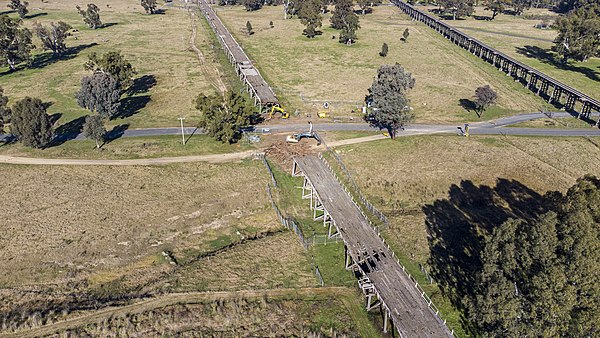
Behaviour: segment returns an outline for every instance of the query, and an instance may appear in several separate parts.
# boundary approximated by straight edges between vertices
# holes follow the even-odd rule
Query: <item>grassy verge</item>
[[[26,147],[20,144],[0,145],[0,154],[6,155],[32,157],[51,158],[103,159],[129,159],[150,158],[197,155],[229,153],[255,149],[252,145],[242,142],[235,144],[222,143],[206,135],[192,135],[183,146],[181,136],[173,135],[164,136],[140,137],[126,137],[118,139],[104,145],[100,149],[96,149],[95,142],[90,140],[72,140],[59,145],[44,149],[34,149]]]
[[[530,121],[518,123],[510,126],[511,127],[537,128],[560,128],[587,129],[595,127],[584,121],[579,119],[569,118],[561,118],[557,119],[547,118],[543,118]]]

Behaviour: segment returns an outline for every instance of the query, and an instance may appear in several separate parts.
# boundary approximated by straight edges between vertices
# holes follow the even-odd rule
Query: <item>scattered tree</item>
[[[211,96],[199,95],[196,100],[196,107],[201,113],[199,127],[206,131],[209,135],[222,142],[233,143],[237,142],[243,134],[240,129],[253,123],[256,115],[253,105],[243,95],[233,92],[225,94],[224,98],[217,96]]]
[[[478,87],[475,91],[475,101],[476,111],[479,117],[481,117],[482,113],[491,105],[496,103],[497,99],[497,93],[488,85]]]
[[[98,115],[88,115],[85,120],[83,127],[83,133],[86,138],[90,139],[95,141],[97,150],[101,147],[101,142],[104,142],[104,138],[106,134],[106,129],[105,129],[102,117]]]
[[[141,0],[141,5],[144,9],[147,14],[152,14],[156,13],[157,7],[157,1],[155,0]]]
[[[110,51],[99,57],[95,52],[89,55],[87,64],[85,64],[85,68],[95,73],[102,73],[110,75],[116,80],[122,93],[133,84],[133,76],[137,73],[129,61],[124,58],[120,51]]]
[[[23,21],[19,19],[12,19],[6,15],[0,15],[0,66],[9,66],[11,71],[15,70],[18,63],[31,60],[31,50],[35,47],[32,42],[32,32],[25,28],[19,28]]]
[[[20,0],[10,0],[10,2],[7,6],[18,13],[20,18],[25,18],[25,17],[29,12],[27,8],[27,6],[30,4],[26,1],[21,2]]]
[[[578,180],[564,195],[558,192],[550,193],[546,197],[549,210],[532,219],[517,218],[510,219],[494,230],[492,235],[486,239],[482,256],[483,266],[477,284],[472,286],[476,293],[470,320],[477,325],[485,336],[522,337],[526,336],[555,337],[593,337],[598,331],[599,314],[597,310],[600,305],[600,285],[596,282],[600,259],[600,213],[597,206],[600,201],[600,181],[595,177],[587,176]]]
[[[385,57],[387,56],[388,52],[388,47],[387,43],[384,42],[382,46],[382,48],[379,54],[380,56]]]
[[[271,28],[274,28],[274,24],[273,21],[270,21],[269,24]]]
[[[335,7],[331,19],[330,18],[332,28],[339,29],[341,30],[338,42],[350,44],[356,40],[356,31],[360,28],[358,16],[354,12],[352,0],[335,0]]]
[[[553,48],[562,58],[562,62],[566,64],[570,58],[580,61],[585,61],[589,58],[595,55],[600,55],[600,6],[589,6],[579,8],[558,19],[556,25],[558,29],[558,34],[554,42],[555,44]]]
[[[511,0],[510,3],[512,6],[514,12],[517,16],[521,15],[524,11],[525,10],[530,8],[531,6],[532,1],[530,0]]]
[[[85,11],[80,8],[80,6],[76,6],[79,13],[83,18],[85,24],[89,27],[93,29],[100,28],[102,24],[99,13],[99,8],[94,4],[88,4]]]
[[[118,114],[120,106],[120,89],[117,81],[111,75],[103,73],[96,73],[91,76],[82,77],[80,90],[76,95],[77,102],[81,107],[97,113],[104,118],[112,118]]]
[[[10,123],[11,116],[11,112],[9,107],[8,106],[8,97],[4,95],[4,91],[2,87],[0,87],[0,133],[2,133],[4,129],[4,126],[8,123]]]
[[[313,38],[319,34],[318,28],[320,28],[322,24],[321,4],[320,0],[307,0],[300,3],[300,8],[298,12],[298,16],[301,20],[301,23],[307,27],[303,30],[303,34],[309,38]]]
[[[255,11],[261,9],[264,3],[264,1],[262,0],[243,0],[242,2],[244,6],[247,11]]]
[[[370,0],[358,0],[357,3],[361,10],[362,15],[364,15],[373,10],[372,9],[371,7],[374,5],[374,1]]]
[[[492,16],[490,20],[493,20],[497,15],[499,13],[503,12],[505,8],[505,1],[503,0],[486,0],[485,3],[485,8],[483,9],[487,10],[492,11]]]
[[[23,144],[29,147],[42,148],[48,145],[52,139],[53,135],[53,131],[50,118],[46,112],[46,107],[41,100],[37,98],[26,97],[12,105],[11,114],[11,130]]]
[[[438,3],[443,9],[444,13],[451,13],[453,17],[453,20],[465,16],[470,16],[474,11],[474,0],[439,0]]]
[[[366,101],[370,108],[370,112],[364,117],[371,125],[381,129],[386,129],[392,139],[395,139],[398,130],[404,127],[404,125],[414,120],[414,116],[409,105],[409,100],[407,96],[407,91],[415,86],[415,80],[400,64],[396,63],[395,65],[383,65],[379,68],[378,73],[371,86]]]
[[[410,35],[409,28],[407,28],[403,31],[402,38],[401,40],[406,43],[409,36]]]
[[[64,53],[67,49],[65,42],[65,39],[70,35],[69,31],[72,27],[64,22],[60,21],[56,24],[53,21],[50,25],[50,27],[42,26],[39,22],[35,22],[33,26],[33,30],[35,34],[39,37],[43,45],[45,50],[51,50],[55,56],[59,56]]]
[[[250,35],[254,34],[252,25],[251,25],[250,21],[247,21],[246,26],[246,31],[248,35]]]

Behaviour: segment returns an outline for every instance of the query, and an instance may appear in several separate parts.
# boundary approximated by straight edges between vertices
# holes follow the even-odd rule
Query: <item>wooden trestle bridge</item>
[[[549,103],[561,105],[566,109],[577,112],[579,118],[584,117],[590,119],[593,111],[600,112],[600,101],[580,92],[573,88],[497,50],[426,13],[401,0],[390,0],[398,7],[415,20],[421,21],[454,43],[493,65],[497,68],[521,83],[541,97],[547,99]],[[595,125],[600,126],[600,116]]]
[[[230,62],[234,67],[240,79],[244,83],[249,94],[254,99],[254,103],[262,111],[264,108],[280,104],[274,92],[254,66],[252,62],[210,6],[206,0],[197,0],[199,9],[205,17],[216,35]]]
[[[331,168],[320,156],[309,155],[295,158],[293,164],[293,176],[303,176],[302,199],[310,199],[310,205],[315,220],[322,220],[324,225],[329,227],[329,237],[341,236],[345,246],[345,267],[354,271],[359,278],[358,283],[366,298],[367,311],[379,306],[384,314],[384,333],[389,330],[390,321],[401,337],[452,337],[454,332],[449,330],[428,298],[404,269],[377,230],[373,227],[349,194],[337,179]]]

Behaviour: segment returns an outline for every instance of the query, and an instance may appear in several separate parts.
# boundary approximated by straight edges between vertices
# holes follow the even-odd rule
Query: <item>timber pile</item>
[[[293,161],[293,157],[299,157],[312,154],[316,151],[307,143],[290,143],[283,141],[277,141],[264,150],[269,159],[274,161],[278,164],[283,168],[291,168]]]

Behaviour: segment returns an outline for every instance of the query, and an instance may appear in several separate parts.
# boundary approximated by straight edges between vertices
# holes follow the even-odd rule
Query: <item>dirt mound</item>
[[[311,147],[308,143],[290,143],[283,141],[279,141],[272,144],[264,150],[269,159],[274,161],[279,164],[282,168],[287,169],[292,167],[292,158],[296,156],[301,156],[315,153],[316,150]]]

